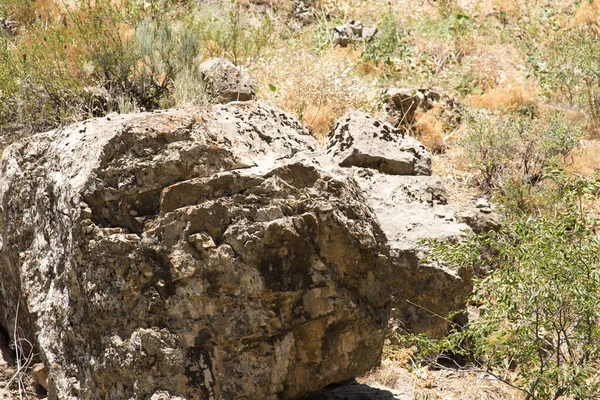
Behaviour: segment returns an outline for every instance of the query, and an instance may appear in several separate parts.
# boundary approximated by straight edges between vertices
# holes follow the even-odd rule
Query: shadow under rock
[[[398,391],[388,388],[383,387],[371,386],[364,384],[360,384],[353,380],[340,384],[331,385],[321,391],[315,392],[309,395],[305,400],[413,400],[412,396],[406,394],[398,393]]]

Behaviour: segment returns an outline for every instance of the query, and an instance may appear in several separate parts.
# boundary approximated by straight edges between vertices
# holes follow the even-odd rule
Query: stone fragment
[[[0,30],[2,30],[8,34],[11,35],[16,35],[18,26],[18,22],[10,19],[8,18],[4,18],[0,17]]]
[[[208,92],[217,103],[226,103],[234,101],[247,101],[255,98],[255,87],[250,77],[242,67],[236,66],[229,61],[223,58],[212,58],[200,64],[199,71],[205,84]]]
[[[36,382],[45,389],[48,390],[49,386],[48,385],[48,371],[46,367],[43,363],[35,363],[31,368],[31,372]]]
[[[348,22],[344,25],[338,26],[333,29],[333,38],[334,46],[346,47],[348,44],[356,42],[364,42],[372,40],[378,30],[377,26],[374,25],[370,26],[364,26],[361,21],[354,20]]]
[[[494,231],[499,231],[502,225],[500,217],[497,213],[493,212],[489,208],[481,209],[476,208],[474,209],[468,209],[459,213],[457,217],[457,221],[468,225],[475,233],[479,234]]]
[[[327,143],[326,150],[340,166],[345,167],[353,166],[374,169],[384,174],[397,175],[431,175],[431,160],[430,155],[423,145],[415,139],[400,132],[387,123],[376,119],[360,111],[351,111],[340,120],[329,134]]]
[[[458,101],[451,96],[438,89],[430,88],[423,88],[419,89],[411,88],[401,88],[392,87],[385,89],[382,93],[382,107],[386,115],[386,121],[395,127],[401,128],[406,131],[414,131],[418,119],[426,113],[431,112],[435,113],[435,118],[440,120],[445,130],[449,131],[457,128],[460,124],[461,119]]]

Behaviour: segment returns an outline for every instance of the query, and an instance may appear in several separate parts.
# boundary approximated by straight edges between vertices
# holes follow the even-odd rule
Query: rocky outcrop
[[[375,169],[384,174],[397,175],[429,175],[431,171],[431,158],[425,147],[414,138],[404,135],[391,126],[360,111],[351,111],[338,122],[330,134],[326,145],[328,154],[342,167],[349,167],[354,166]]]
[[[327,151],[359,184],[376,216],[387,240],[394,274],[393,282],[394,296],[392,317],[396,325],[403,329],[417,333],[426,333],[436,337],[445,335],[449,326],[448,313],[464,309],[466,297],[472,287],[470,270],[423,261],[425,247],[419,243],[425,239],[438,240],[457,240],[468,226],[456,221],[454,210],[448,206],[443,181],[438,177],[429,176],[431,172],[431,159],[426,149],[412,137],[402,134],[390,125],[360,112],[351,112],[341,119],[328,138]]]
[[[360,21],[354,20],[333,28],[333,38],[334,46],[346,47],[351,43],[371,41],[378,31],[377,26],[373,25],[366,26]]]
[[[223,58],[212,58],[200,64],[199,71],[206,86],[207,91],[215,102],[220,103],[226,103],[234,101],[247,101],[255,98],[255,89],[254,84],[247,72],[240,67],[236,66],[229,61]]]
[[[437,89],[428,89],[398,88],[392,87],[387,89],[382,93],[383,103],[383,108],[387,115],[386,121],[395,127],[402,127],[406,130],[411,130],[415,125],[420,116],[429,112],[435,112],[436,118],[442,121],[447,130],[455,129],[460,123],[461,118],[460,114],[458,101],[451,96]]]
[[[167,111],[89,120],[64,129],[37,135],[5,149],[1,165],[0,191],[2,231],[0,253],[1,323],[4,328],[18,324],[27,338],[36,344],[42,361],[48,366],[50,396],[66,399],[166,399],[297,398],[330,384],[362,374],[378,363],[386,331],[392,279],[384,237],[357,184],[315,154],[318,145],[291,116],[265,103],[248,102],[217,106],[210,110]]]
[[[70,399],[124,398],[147,399],[291,399],[365,373],[378,363],[393,304],[395,320],[414,332],[443,333],[448,323],[440,317],[461,307],[470,284],[464,271],[423,262],[419,238],[455,238],[464,226],[455,223],[440,180],[430,176],[430,155],[418,142],[395,131],[392,126],[355,111],[342,120],[328,138],[327,155],[293,117],[267,103],[252,101],[217,105],[209,109],[176,110],[99,118],[32,137],[6,148],[0,166],[0,325],[5,329],[17,325],[34,345],[49,373],[45,382],[51,398]]]

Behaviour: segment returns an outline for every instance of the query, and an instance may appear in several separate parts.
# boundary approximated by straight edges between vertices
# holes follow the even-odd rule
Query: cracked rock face
[[[255,98],[255,86],[247,72],[241,67],[235,65],[226,59],[215,57],[204,62],[200,65],[199,70],[205,83],[207,90],[218,103],[226,103],[234,101],[248,101]]]
[[[431,176],[431,159],[429,153],[416,139],[398,132],[390,125],[361,112],[353,111],[344,116],[330,134],[326,146],[327,151],[349,176],[356,180],[365,195],[368,205],[373,209],[386,238],[393,270],[392,286],[393,290],[392,323],[402,329],[417,333],[426,333],[434,337],[445,336],[449,325],[446,315],[464,308],[466,298],[472,287],[470,270],[423,261],[425,247],[420,242],[424,240],[458,240],[464,230],[470,229],[466,224],[457,222],[454,211],[448,204],[442,178]]]
[[[415,139],[399,132],[389,124],[374,118],[369,115],[359,111],[351,111],[340,120],[329,135],[326,147],[329,155],[342,167],[348,167],[353,166],[374,169],[382,173],[392,175],[431,175],[431,158],[425,147]]]
[[[0,244],[0,323],[5,329],[18,322],[27,338],[36,344],[42,360],[48,368],[50,396],[66,399],[130,398],[141,399],[296,399],[323,387],[364,373],[378,363],[387,325],[392,277],[385,237],[359,186],[323,157],[313,157],[318,145],[293,117],[266,103],[247,102],[216,106],[210,110],[173,110],[90,120],[56,131],[40,134],[6,148],[0,166],[1,239]]]

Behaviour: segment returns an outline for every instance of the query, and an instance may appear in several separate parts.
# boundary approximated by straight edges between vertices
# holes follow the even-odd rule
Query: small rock
[[[475,207],[479,209],[483,209],[485,208],[490,209],[491,207],[490,203],[489,203],[488,199],[484,198],[478,198],[475,204]]]
[[[457,215],[457,221],[466,224],[477,234],[485,233],[491,231],[499,231],[501,227],[500,217],[498,214],[494,213],[488,208],[484,209],[470,209],[463,211]]]
[[[392,87],[382,91],[382,107],[387,115],[386,121],[396,127],[403,127],[409,130],[413,130],[420,115],[424,114],[435,109],[436,117],[442,121],[442,125],[449,130],[455,129],[460,123],[460,119],[459,106],[457,100],[437,89],[427,88],[416,89],[414,88],[400,88]]]
[[[15,21],[10,19],[4,18],[0,18],[0,30],[3,30],[10,35],[15,35],[17,32],[18,23]]]
[[[341,167],[351,167],[351,166],[375,169],[382,173],[393,175],[431,175],[431,158],[429,153],[423,145],[415,139],[409,136],[403,135],[387,123],[376,119],[362,112],[356,111],[351,111],[343,117],[329,134],[326,147],[327,151]]]
[[[311,1],[303,0],[295,0],[294,2],[292,14],[295,19],[299,21],[302,25],[306,25],[312,23],[314,19],[314,8]]]
[[[48,390],[48,371],[44,364],[42,363],[36,363],[38,364],[34,364],[31,368],[31,371],[37,383],[43,387],[44,389]]]
[[[249,75],[240,67],[236,66],[229,61],[223,58],[211,58],[200,65],[199,70],[206,85],[208,91],[218,103],[226,103],[234,101],[247,101],[255,98],[255,87]]]
[[[201,251],[217,247],[214,241],[210,235],[206,233],[196,233],[198,234],[193,234],[189,236],[189,242],[194,244],[197,250]]]
[[[345,48],[349,43],[370,41],[374,37],[378,30],[377,26],[373,25],[369,26],[364,26],[361,21],[350,21],[343,25],[334,28],[334,45],[338,45]]]

